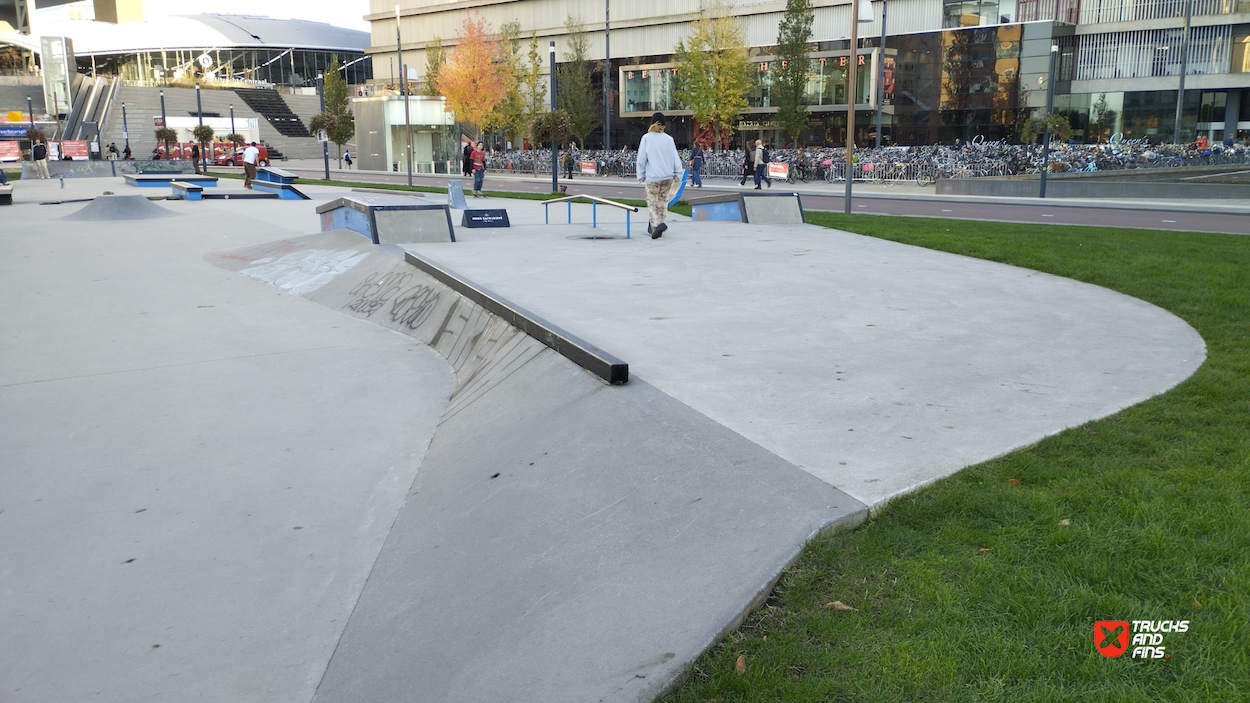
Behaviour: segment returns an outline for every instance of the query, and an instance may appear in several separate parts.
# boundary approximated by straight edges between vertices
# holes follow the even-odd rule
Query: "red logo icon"
[[[1105,657],[1112,658],[1118,657],[1125,653],[1129,640],[1129,621],[1096,621],[1094,628],[1094,644],[1097,651]]]

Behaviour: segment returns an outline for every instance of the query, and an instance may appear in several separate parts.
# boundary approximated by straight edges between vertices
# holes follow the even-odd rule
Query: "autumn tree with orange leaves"
[[[462,22],[462,36],[458,44],[449,51],[447,64],[439,71],[436,86],[439,94],[446,98],[445,110],[455,113],[457,120],[481,126],[505,97],[508,89],[498,60],[501,50],[498,37],[493,33],[490,25],[479,15],[470,15]]]

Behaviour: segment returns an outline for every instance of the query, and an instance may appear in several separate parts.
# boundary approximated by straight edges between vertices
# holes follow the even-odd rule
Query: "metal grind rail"
[[[626,238],[630,238],[631,212],[638,212],[638,207],[628,205],[607,199],[588,195],[572,195],[559,198],[543,201],[544,211],[544,223],[549,225],[549,205],[557,203],[564,202],[568,204],[567,224],[571,224],[571,204],[578,200],[588,200],[592,205],[592,228],[597,228],[597,205],[602,204],[626,210]]]

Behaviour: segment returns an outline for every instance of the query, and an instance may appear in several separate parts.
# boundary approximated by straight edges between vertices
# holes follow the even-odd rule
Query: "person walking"
[[[740,185],[745,186],[747,179],[752,178],[755,172],[754,161],[755,151],[749,143],[745,149],[745,155],[742,170],[742,176],[740,180]]]
[[[347,166],[350,170],[353,164],[349,150],[345,149],[342,157]]]
[[[470,153],[473,178],[473,195],[476,197],[484,197],[481,191],[484,183],[485,163],[485,155],[483,142],[479,141],[476,146]]]
[[[761,140],[756,140],[754,152],[755,174],[754,179],[755,185],[755,189],[761,189],[761,181],[766,182],[771,189],[771,180],[768,175],[767,168],[769,162],[770,156],[769,152]]]
[[[42,178],[46,179],[50,178],[47,162],[48,153],[48,149],[46,145],[46,140],[41,140],[32,146],[32,150],[31,155],[35,174]]]
[[[244,185],[245,189],[252,189],[252,183],[255,178],[257,170],[256,164],[259,156],[259,150],[255,142],[251,142],[249,146],[244,150],[243,159],[243,163],[245,174],[245,178]]]
[[[693,187],[702,188],[701,171],[705,163],[704,152],[696,141],[690,152],[690,159],[692,175],[692,181]]]
[[[659,239],[668,228],[665,222],[669,197],[673,186],[682,175],[683,169],[681,158],[677,151],[673,138],[665,133],[666,119],[662,112],[655,112],[647,133],[643,135],[638,149],[637,164],[637,180],[644,185],[649,214],[648,232],[653,239]]]
[[[123,152],[123,160],[133,160],[133,155],[129,145],[125,145]]]
[[[563,163],[566,173],[566,179],[572,180],[574,174],[575,160],[572,151],[572,147],[564,152]]]
[[[194,166],[194,171],[197,175],[201,173],[200,155],[201,155],[199,144],[193,144],[191,154]]]
[[[465,144],[463,150],[462,172],[464,176],[472,176],[473,174],[472,154],[474,150],[472,144]]]

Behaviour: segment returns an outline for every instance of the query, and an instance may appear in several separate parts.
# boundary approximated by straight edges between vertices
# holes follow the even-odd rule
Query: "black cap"
[[[666,125],[666,120],[665,115],[661,112],[655,112],[652,118],[652,123],[658,123],[662,125]]]

